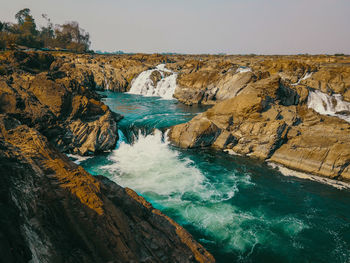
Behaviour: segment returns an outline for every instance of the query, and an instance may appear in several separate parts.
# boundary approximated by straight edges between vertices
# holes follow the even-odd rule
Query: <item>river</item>
[[[218,262],[350,262],[350,192],[308,180],[285,176],[263,163],[244,158],[206,149],[185,150],[174,147],[168,142],[166,134],[168,127],[187,121],[206,108],[184,106],[175,100],[166,100],[161,98],[122,93],[102,92],[107,97],[103,100],[113,111],[123,114],[124,118],[119,124],[119,132],[120,138],[116,149],[110,153],[101,154],[88,159],[81,160],[81,166],[94,175],[101,174],[123,186],[132,188],[164,213],[174,219],[183,226],[214,255]]]

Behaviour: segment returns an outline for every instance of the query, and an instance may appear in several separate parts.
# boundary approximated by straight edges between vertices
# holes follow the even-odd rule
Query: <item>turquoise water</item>
[[[184,106],[173,100],[163,100],[153,97],[105,92],[105,102],[115,111],[126,116],[120,123],[120,140],[116,149],[111,153],[102,154],[86,160],[81,163],[91,174],[103,174],[121,185],[132,188],[142,195],[156,207],[185,227],[190,233],[210,251],[219,262],[350,262],[350,192],[311,181],[284,176],[266,165],[249,159],[204,149],[198,150],[181,150],[171,145],[164,134],[169,126],[187,121],[205,109]]]

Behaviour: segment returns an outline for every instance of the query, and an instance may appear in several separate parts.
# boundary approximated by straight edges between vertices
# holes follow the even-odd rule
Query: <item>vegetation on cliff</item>
[[[15,17],[18,23],[2,22],[0,20],[0,49],[14,49],[19,46],[25,46],[23,47],[42,49],[40,48],[51,49],[65,49],[78,52],[85,52],[89,50],[90,44],[90,34],[80,27],[79,23],[74,21],[65,23],[61,25],[58,24],[54,25],[46,14],[41,15],[47,21],[47,25],[40,28],[39,29],[29,8],[24,8],[16,13]]]

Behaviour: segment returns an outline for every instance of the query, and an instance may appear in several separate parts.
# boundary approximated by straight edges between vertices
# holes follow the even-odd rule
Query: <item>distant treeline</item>
[[[4,22],[0,21],[0,50],[9,49],[16,49],[21,47],[25,47],[39,49],[62,49],[80,52],[88,52],[91,43],[89,33],[84,30],[85,29],[80,28],[78,22],[73,21],[71,22],[67,22],[61,25],[58,24],[54,25],[46,14],[41,15],[47,21],[47,25],[38,28],[32,15],[30,9],[26,8],[19,11],[15,16],[17,23]]]
[[[126,53],[122,51],[116,51],[112,52],[106,51],[96,50],[95,53],[105,55],[116,55],[131,54],[135,54],[133,53]]]

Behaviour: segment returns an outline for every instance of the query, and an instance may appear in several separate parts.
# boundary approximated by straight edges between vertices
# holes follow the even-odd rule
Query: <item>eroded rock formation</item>
[[[349,167],[350,163],[350,124],[338,117],[342,114],[347,115],[348,111],[339,112],[333,116],[320,115],[308,106],[309,91],[318,90],[327,94],[339,94],[344,101],[349,100],[348,95],[350,88],[350,74],[348,65],[340,59],[339,61],[329,57],[301,57],[272,58],[266,57],[260,61],[254,58],[245,63],[240,62],[241,70],[235,66],[229,71],[223,67],[223,73],[212,67],[216,73],[210,79],[200,76],[209,76],[207,67],[215,61],[208,62],[200,67],[192,67],[196,73],[184,73],[180,78],[178,87],[175,95],[182,101],[189,104],[198,103],[205,103],[216,104],[212,108],[194,118],[190,122],[173,127],[169,135],[171,140],[177,145],[184,148],[211,147],[233,153],[278,163],[292,169],[317,175],[342,180],[350,181]],[[338,102],[334,100],[318,106],[325,107]],[[196,97],[190,94],[201,94]],[[209,92],[214,96],[208,97]]]
[[[91,55],[55,54],[28,52],[8,52],[0,55],[0,247],[1,261],[8,262],[167,262],[215,262],[214,258],[182,227],[156,209],[130,189],[125,189],[101,176],[93,177],[82,168],[71,161],[62,152],[85,155],[113,149],[117,140],[117,122],[122,116],[113,112],[100,100],[100,96],[93,90],[102,85],[107,67],[101,67],[103,61],[95,62],[84,61]],[[138,66],[133,69],[136,73],[148,67],[141,56],[135,58],[116,60],[123,64],[135,60]],[[148,56],[148,63],[157,63],[163,56]],[[118,89],[119,84],[124,91],[129,82],[121,81],[113,84]],[[126,77],[116,74],[114,81]]]
[[[117,121],[122,117],[117,114],[112,113],[106,105],[99,101],[99,97],[96,93],[92,91],[92,84],[84,86],[75,79],[70,78],[65,72],[58,70],[54,71],[50,69],[50,64],[40,69],[42,71],[36,71],[36,64],[32,60],[36,61],[37,57],[37,53],[32,53],[14,52],[2,61],[9,73],[0,78],[0,113],[6,113],[16,118],[25,124],[36,129],[41,132],[56,146],[62,151],[84,155],[91,154],[96,152],[109,150],[113,148],[117,140]],[[41,60],[53,62],[52,56],[44,53],[40,55]],[[24,63],[25,67],[20,65]],[[25,68],[25,71],[20,69]]]
[[[34,129],[22,124],[17,120],[5,115],[0,115],[0,205],[1,209],[0,220],[1,224],[0,246],[1,258],[5,262],[67,262],[214,262],[214,258],[181,227],[152,206],[130,189],[125,189],[103,177],[94,178],[81,167],[76,165],[51,145],[46,138]]]

